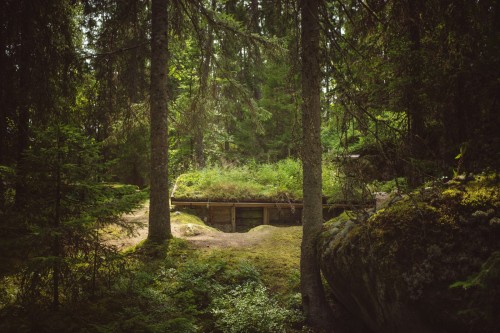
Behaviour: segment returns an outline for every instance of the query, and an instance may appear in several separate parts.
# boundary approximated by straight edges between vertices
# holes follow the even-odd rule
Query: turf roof
[[[202,170],[185,173],[178,177],[172,195],[175,200],[186,201],[249,201],[276,202],[293,202],[302,200],[302,169],[299,161],[289,159],[273,164],[266,164],[227,168],[207,168]],[[331,197],[335,191],[333,172],[333,167],[323,167],[323,182],[324,196]]]

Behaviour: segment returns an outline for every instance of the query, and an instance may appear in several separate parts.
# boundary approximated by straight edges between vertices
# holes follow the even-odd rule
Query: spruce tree
[[[302,151],[301,155],[303,167],[303,236],[301,248],[301,258],[300,263],[302,300],[306,317],[313,327],[330,332],[332,318],[324,292],[322,283],[317,250],[317,241],[322,229],[323,222],[322,207],[322,150],[320,134],[321,130],[320,89],[321,76],[319,59],[320,49],[319,0],[301,0],[300,4],[302,20],[301,25],[301,53],[302,69],[301,73],[302,87],[302,116],[303,136]]]
[[[168,172],[168,112],[167,108],[168,98],[167,84],[168,80],[168,7],[169,1],[165,0],[152,0],[152,42],[151,73],[150,112],[151,120],[151,140],[150,207],[148,239],[152,242],[159,243],[163,242],[171,237],[169,203]]]

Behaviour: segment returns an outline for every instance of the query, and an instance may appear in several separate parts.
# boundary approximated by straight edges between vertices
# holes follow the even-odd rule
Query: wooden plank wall
[[[209,209],[209,216],[208,223],[212,226],[216,227],[216,228],[225,232],[231,232],[235,231],[233,224],[233,207],[215,207],[211,206]]]
[[[264,224],[277,225],[301,225],[301,220],[302,208],[290,208],[289,206],[281,207],[248,207],[220,206],[195,206],[187,208],[182,208],[181,210],[197,215],[207,224],[225,232],[245,232],[256,226]],[[324,208],[323,214],[326,221],[340,214],[345,209],[339,208]]]
[[[251,229],[259,225],[262,225],[264,216],[263,212],[263,208],[258,207],[250,208],[236,207],[235,212],[236,210],[236,232],[246,232]]]
[[[301,223],[301,219],[302,209],[300,208],[291,209],[287,207],[288,208],[269,208],[269,224],[274,225],[298,225]]]

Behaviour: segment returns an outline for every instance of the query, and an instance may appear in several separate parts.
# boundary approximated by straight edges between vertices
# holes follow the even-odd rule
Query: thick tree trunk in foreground
[[[322,155],[320,135],[321,120],[320,115],[320,88],[319,45],[320,32],[318,12],[319,0],[300,0],[302,20],[302,46],[301,50],[302,66],[302,91],[303,147],[302,152],[303,174],[303,237],[301,249],[301,286],[303,306],[307,319],[315,330],[331,332],[331,314],[324,293],[320,271],[316,244],[322,228],[323,219],[322,214]]]
[[[168,0],[152,0],[152,40],[150,104],[151,126],[151,142],[150,207],[148,240],[157,243],[161,243],[171,237],[169,207],[168,174],[168,114],[167,105],[168,97],[167,93],[168,65]]]

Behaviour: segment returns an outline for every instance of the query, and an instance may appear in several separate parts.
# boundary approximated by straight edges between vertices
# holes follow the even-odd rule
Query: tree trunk
[[[262,96],[261,87],[261,76],[263,68],[263,63],[261,55],[259,46],[256,44],[251,44],[248,49],[250,62],[247,69],[250,72],[247,75],[249,81],[249,85],[252,91],[252,96],[256,101],[260,100]],[[260,26],[259,24],[260,20],[259,13],[260,15],[258,0],[251,0],[249,5],[250,13],[250,26],[251,32],[260,35]]]
[[[55,169],[55,205],[54,209],[55,213],[54,219],[52,225],[53,230],[52,249],[52,256],[54,257],[52,283],[52,308],[57,311],[60,305],[59,294],[59,290],[61,274],[61,243],[59,233],[60,235],[61,211],[61,201],[62,197],[61,192],[62,178],[61,180],[62,152],[61,142],[62,140],[60,130],[60,126],[58,123],[57,127],[57,159]],[[59,122],[59,119],[56,120]]]
[[[332,316],[324,294],[317,252],[317,241],[322,228],[323,221],[322,212],[322,153],[320,135],[321,120],[320,115],[320,88],[319,41],[320,35],[319,16],[319,0],[300,0],[302,20],[301,26],[302,32],[302,46],[301,50],[302,66],[302,91],[303,147],[302,152],[303,174],[303,238],[301,248],[301,287],[303,306],[307,320],[315,330],[322,330],[330,332],[332,328],[331,321]]]
[[[0,166],[7,164],[7,158],[6,156],[8,152],[7,143],[7,110],[8,106],[7,97],[7,86],[6,82],[9,81],[10,76],[8,74],[6,54],[7,36],[6,28],[2,26],[0,28],[0,75],[3,79],[0,80]],[[0,211],[3,211],[5,207],[5,194],[6,190],[3,180],[0,175]],[[0,22],[6,22],[6,6],[4,2],[0,2]]]
[[[406,90],[407,100],[408,133],[409,139],[410,154],[412,158],[420,159],[424,157],[424,113],[420,96],[422,88],[421,77],[421,64],[422,62],[420,52],[421,47],[420,24],[420,5],[418,1],[408,0],[408,14],[409,18],[408,27],[408,35],[410,46],[410,53],[409,58],[410,62],[408,67],[409,85]],[[418,168],[412,165],[409,173],[410,183],[417,186],[421,181]]]
[[[202,60],[200,66],[200,92],[198,96],[199,100],[195,102],[194,117],[194,124],[195,128],[194,139],[194,158],[196,167],[201,168],[205,167],[204,138],[204,132],[207,112],[206,107],[209,80],[210,68],[212,60],[213,47],[213,34],[212,27],[209,23],[205,32],[206,36],[203,42],[203,51]],[[215,10],[216,3],[212,0],[211,7],[212,5],[212,10]]]
[[[195,160],[195,164],[196,168],[201,169],[205,167],[204,144],[204,132],[201,124],[197,124],[195,130],[194,146]],[[204,106],[200,105],[198,111],[200,112],[204,112]]]
[[[15,204],[18,209],[22,209],[26,201],[27,189],[25,180],[26,164],[24,154],[29,145],[30,96],[31,88],[30,84],[31,80],[31,75],[33,39],[33,24],[32,20],[33,14],[33,5],[26,0],[22,5],[23,18],[22,16],[21,34],[20,57],[19,70],[19,89],[21,93],[17,102],[18,111],[17,128],[18,132],[17,151],[16,182],[16,187]]]
[[[152,0],[152,9],[151,81],[150,104],[151,128],[151,153],[150,196],[150,210],[149,221],[148,240],[157,243],[162,243],[166,240],[171,237],[170,222],[168,180],[168,112],[167,107],[168,97],[167,93],[168,65],[168,0]]]

